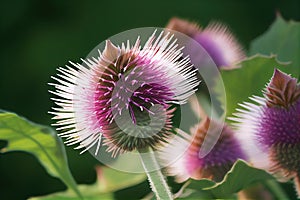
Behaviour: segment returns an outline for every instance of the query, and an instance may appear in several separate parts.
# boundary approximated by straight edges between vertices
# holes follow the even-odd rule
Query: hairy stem
[[[146,173],[148,177],[148,180],[150,184],[152,190],[156,196],[157,199],[165,200],[169,200],[173,199],[173,196],[165,179],[161,171],[158,163],[154,153],[151,148],[146,148],[148,149],[139,150],[141,160]]]

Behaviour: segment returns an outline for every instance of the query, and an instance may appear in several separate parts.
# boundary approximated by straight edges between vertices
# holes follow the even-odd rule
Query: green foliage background
[[[0,75],[0,108],[15,112],[41,124],[50,124],[51,120],[47,112],[52,105],[47,84],[50,80],[50,76],[56,73],[55,69],[59,66],[65,65],[70,60],[79,62],[79,58],[84,58],[95,46],[110,36],[129,29],[138,27],[153,26],[164,27],[171,17],[176,16],[196,21],[204,26],[211,20],[221,21],[229,25],[232,30],[245,47],[249,48],[249,42],[267,30],[270,25],[274,20],[276,12],[280,12],[285,19],[300,20],[300,0],[251,1],[231,0],[224,1],[220,0],[192,0],[188,1],[176,0],[163,1],[159,0],[145,1],[70,1],[48,0],[43,1],[33,0],[2,0],[0,4],[0,39],[1,49],[0,58],[1,62]],[[23,199],[65,189],[63,183],[57,179],[49,176],[46,171],[32,155],[20,152],[11,152],[4,154],[0,154],[0,199]],[[97,161],[88,154],[78,156],[79,152],[67,147],[70,168],[78,183],[93,183],[96,178],[94,167]],[[146,181],[134,188],[123,190],[114,194],[114,198],[121,199],[127,197],[131,199],[142,197],[149,192]],[[0,148],[6,146],[4,142],[0,142]]]

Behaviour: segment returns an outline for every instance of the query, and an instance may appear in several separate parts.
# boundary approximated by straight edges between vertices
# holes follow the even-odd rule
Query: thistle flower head
[[[233,35],[226,26],[220,23],[210,23],[207,27],[203,29],[194,23],[191,23],[187,21],[176,18],[172,18],[166,28],[174,29],[173,30],[181,32],[189,36],[199,43],[207,52],[213,60],[218,67],[225,66],[229,66],[239,61],[245,57],[244,53],[241,46]]]
[[[189,178],[198,179],[207,178],[216,181],[221,181],[226,173],[230,170],[234,163],[238,159],[244,159],[246,158],[239,145],[238,141],[234,138],[233,131],[228,126],[220,124],[207,118],[191,129],[192,136],[180,131],[178,137],[177,135],[173,142],[161,152],[161,158],[163,162],[171,163],[168,169],[168,173],[171,175],[175,175],[178,181],[181,182]],[[218,140],[211,151],[203,158],[200,157],[200,149],[204,141],[204,137],[208,137],[207,141],[212,142],[214,140]],[[183,150],[186,150],[182,157],[178,158],[178,154]],[[215,138],[220,135],[216,132],[220,130],[220,125],[222,132],[219,138]],[[175,159],[176,161],[172,163]]]
[[[238,117],[230,119],[239,122],[237,126],[239,130],[238,132],[240,136],[241,140],[245,142],[244,146],[249,155],[254,165],[265,169],[282,179],[288,179],[292,177],[298,177],[294,180],[299,180],[300,168],[300,85],[298,84],[296,79],[276,69],[264,92],[264,98],[260,97],[254,97],[250,98],[257,104],[247,102],[241,105],[246,110],[238,109],[239,113],[234,114]]]
[[[57,69],[61,73],[52,78],[59,83],[52,84],[57,90],[52,92],[59,97],[53,99],[59,107],[53,109],[54,119],[59,120],[55,125],[59,126],[60,136],[65,137],[67,145],[79,144],[78,148],[83,148],[87,150],[97,144],[96,154],[100,146],[102,137],[104,145],[108,145],[108,151],[112,151],[114,156],[119,152],[130,151],[150,147],[154,148],[158,145],[163,144],[171,135],[172,123],[171,119],[174,109],[171,108],[171,104],[183,104],[194,91],[199,82],[196,77],[196,73],[191,64],[188,57],[182,58],[181,49],[177,49],[176,43],[172,35],[161,33],[155,40],[155,32],[141,49],[139,38],[132,47],[129,42],[118,47],[107,40],[103,53],[99,52],[99,59],[83,60],[85,65],[71,63],[72,67],[67,66]]]

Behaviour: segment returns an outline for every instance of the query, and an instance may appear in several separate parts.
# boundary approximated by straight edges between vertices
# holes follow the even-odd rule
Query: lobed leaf
[[[271,26],[268,31],[267,31],[252,42],[250,46],[250,56],[252,55],[261,54],[269,56],[270,55],[277,55],[278,60],[285,62],[291,62],[292,70],[290,73],[295,77],[299,77],[300,73],[300,23],[293,21],[285,21],[279,14],[275,21]]]
[[[13,113],[6,112],[2,112],[0,115],[0,140],[6,140],[8,143],[8,147],[1,149],[1,153],[5,153],[11,151],[24,151],[33,154],[45,168],[50,175],[60,178],[66,185],[74,191],[79,198],[82,197],[80,193],[69,169],[66,155],[64,146],[61,140],[56,134],[54,130],[49,127],[36,124],[25,119]]]
[[[179,199],[189,199],[197,195],[202,198],[203,197],[218,198],[216,199],[225,198],[234,198],[236,193],[240,191],[257,182],[269,180],[274,179],[273,176],[269,174],[263,170],[252,167],[242,160],[238,160],[233,166],[229,172],[227,173],[222,181],[218,183],[205,179],[199,180],[190,180],[187,184],[185,187],[184,185],[182,193],[179,197]]]

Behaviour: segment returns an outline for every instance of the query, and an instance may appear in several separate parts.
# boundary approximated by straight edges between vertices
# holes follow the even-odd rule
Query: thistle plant
[[[208,25],[204,28],[194,22],[190,22],[182,19],[176,18],[172,18],[169,22],[166,28],[175,30],[183,33],[187,35],[200,44],[203,49],[208,53],[214,62],[218,67],[227,67],[232,66],[243,59],[245,56],[243,48],[228,27],[221,23],[213,22]],[[188,54],[191,54],[191,57],[198,57],[202,55],[194,55],[197,51],[193,52],[194,46],[191,42],[191,46],[186,45],[191,49]]]
[[[163,32],[155,39],[155,31],[142,48],[139,37],[132,47],[129,42],[118,47],[108,40],[103,52],[99,52],[99,58],[91,60],[83,61],[87,66],[71,63],[73,67],[58,68],[59,74],[52,78],[58,82],[52,84],[56,90],[51,92],[59,98],[52,98],[59,108],[53,108],[53,119],[58,120],[55,125],[60,132],[59,136],[66,138],[66,145],[80,144],[75,149],[83,148],[82,153],[97,145],[95,154],[97,154],[103,138],[103,145],[108,146],[107,151],[112,152],[112,156],[129,151],[139,150],[142,156],[149,149],[154,149],[167,143],[168,138],[172,137],[172,117],[175,109],[170,106],[174,104],[184,104],[189,96],[194,93],[195,89],[199,82],[196,76],[196,70],[193,69],[188,57],[182,58],[181,49],[177,47],[172,35]],[[154,182],[158,176],[148,173],[151,185],[158,198],[170,198],[170,194],[160,194]],[[140,156],[148,161],[143,160],[144,168],[148,170],[147,165],[155,165],[155,158]],[[165,182],[161,179],[157,180]]]
[[[172,143],[162,150],[160,156],[161,160],[168,166],[166,171],[168,175],[175,176],[178,182],[183,182],[190,178],[198,180],[205,179],[209,179],[218,182],[222,180],[224,176],[238,159],[242,159],[246,160],[246,157],[239,143],[230,127],[214,121],[206,117],[198,124],[190,129],[191,134],[186,133],[179,129],[178,132]],[[210,142],[217,141],[212,150],[204,157],[200,157],[200,150],[205,138]],[[221,131],[220,138],[218,131]]]
[[[280,180],[287,180],[294,178],[296,188],[299,196],[300,189],[299,185],[300,159],[299,160],[300,147],[300,86],[296,78],[293,78],[277,69],[275,69],[273,76],[263,92],[265,97],[254,96],[250,98],[254,103],[243,102],[240,106],[244,109],[237,109],[236,117],[231,119],[237,123],[238,128],[237,132],[245,150],[249,155],[250,160],[253,164],[255,166],[265,169],[276,176]]]
[[[248,49],[242,47],[237,38],[248,38],[242,35],[236,38],[227,25],[217,22],[209,23],[206,27],[196,23],[174,17],[168,23],[166,29],[147,27],[129,30],[113,36],[98,45],[86,58],[58,68],[50,83],[52,106],[50,113],[56,129],[32,122],[12,112],[0,110],[0,171],[5,173],[10,163],[6,160],[15,156],[12,151],[21,151],[29,153],[51,177],[59,178],[69,189],[60,192],[47,195],[47,191],[27,194],[20,194],[32,186],[31,182],[17,193],[13,184],[12,197],[3,195],[10,186],[10,181],[16,178],[20,186],[24,182],[17,172],[14,177],[9,173],[1,178],[0,199],[26,199],[34,200],[47,199],[138,199],[176,199],[294,199],[300,196],[300,93],[299,42],[300,23],[293,21],[287,22],[277,14],[277,19],[268,31],[249,43],[243,41]],[[69,167],[65,146],[73,146],[80,153],[88,152],[101,163],[96,168],[96,182],[89,185],[77,185]],[[8,97],[14,100],[20,95],[29,94],[25,87],[22,93],[5,82],[13,77],[14,84],[23,89],[15,80],[26,81],[31,73],[25,75],[14,73],[6,76],[5,72],[2,76],[7,91],[13,91],[14,95]],[[95,163],[85,163],[86,157],[81,156],[76,163],[85,180],[90,180],[85,170]],[[30,56],[31,48],[19,61],[26,65],[24,58],[42,58],[38,55]],[[47,57],[43,63],[49,63],[50,56],[55,56],[56,51],[47,51]],[[36,111],[29,104],[23,105],[25,101],[14,101],[29,110]],[[47,83],[51,72],[43,69],[47,76],[35,76],[40,78],[47,77]],[[147,176],[151,190],[141,183],[146,180]],[[295,181],[293,185],[277,182],[289,180]],[[36,177],[29,173],[41,185],[37,169]],[[28,97],[36,103],[39,95]],[[247,35],[252,29],[251,24],[247,24]],[[294,185],[296,192],[289,190]],[[43,194],[48,196],[30,197]],[[16,63],[3,61],[10,65]],[[9,67],[15,72],[21,71]],[[48,104],[45,113],[50,109]],[[12,50],[14,45],[7,50]],[[6,98],[4,93],[2,100]],[[72,165],[74,160],[70,159]]]

